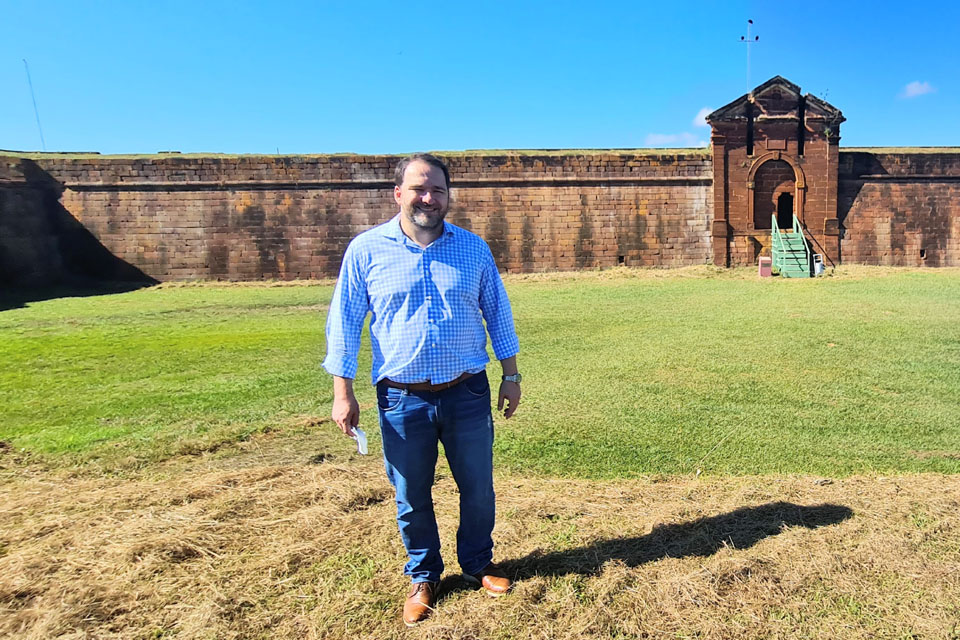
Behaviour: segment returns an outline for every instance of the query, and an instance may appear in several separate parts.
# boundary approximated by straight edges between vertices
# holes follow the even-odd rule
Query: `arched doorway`
[[[792,228],[794,211],[794,197],[792,193],[788,192],[782,192],[777,199],[777,224],[780,229],[787,229]]]
[[[792,226],[796,186],[794,169],[786,161],[778,159],[771,159],[759,166],[754,176],[753,203],[753,229],[770,229],[773,216],[777,215],[777,223],[781,228]]]

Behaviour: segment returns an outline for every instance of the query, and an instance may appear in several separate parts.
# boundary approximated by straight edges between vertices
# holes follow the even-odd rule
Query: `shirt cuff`
[[[345,354],[332,354],[328,353],[322,365],[325,370],[332,375],[344,378],[355,379],[358,366],[356,359],[350,357]]]
[[[493,349],[495,357],[498,361],[517,355],[519,352],[519,344],[518,340],[515,339],[506,341],[502,343],[494,343],[491,345]]]

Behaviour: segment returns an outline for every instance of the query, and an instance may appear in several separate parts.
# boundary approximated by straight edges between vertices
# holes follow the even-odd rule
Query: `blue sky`
[[[128,1],[122,2],[0,0],[0,149],[40,150],[41,144],[23,60],[28,62],[47,151],[146,153],[161,151],[244,153],[392,153],[489,148],[629,148],[655,146],[696,146],[709,141],[709,129],[697,122],[698,113],[724,105],[747,91],[746,48],[740,41],[751,18],[760,41],[751,50],[750,81],[755,86],[778,73],[844,111],[841,146],[960,146],[960,3],[952,2],[672,2],[362,2]]]

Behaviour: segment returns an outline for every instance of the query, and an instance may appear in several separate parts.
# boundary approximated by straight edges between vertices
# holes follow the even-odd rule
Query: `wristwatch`
[[[520,383],[522,379],[521,373],[517,373],[512,375],[502,375],[502,381],[512,382],[516,383]]]

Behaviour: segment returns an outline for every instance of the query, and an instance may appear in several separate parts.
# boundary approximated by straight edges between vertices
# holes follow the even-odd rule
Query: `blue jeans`
[[[447,461],[459,489],[460,503],[460,521],[457,533],[457,557],[464,573],[476,574],[492,561],[492,534],[495,518],[495,499],[492,475],[493,426],[490,399],[490,387],[484,371],[449,389],[438,392],[405,391],[378,384],[377,391],[383,451],[387,475],[396,492],[397,522],[409,559],[404,570],[413,582],[439,581],[444,567],[440,552],[440,543],[434,511],[432,493],[439,442],[443,443]]]

